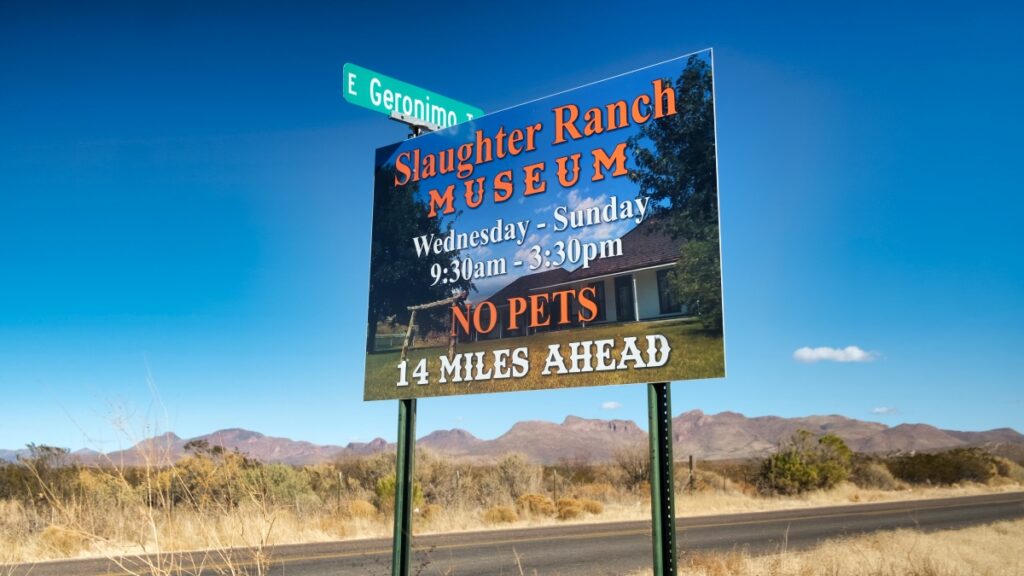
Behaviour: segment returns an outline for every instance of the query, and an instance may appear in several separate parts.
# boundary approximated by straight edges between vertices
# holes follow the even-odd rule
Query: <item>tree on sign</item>
[[[425,203],[417,199],[418,183],[413,183],[403,186],[394,186],[394,167],[389,165],[380,168],[375,176],[373,216],[374,237],[371,247],[370,294],[368,321],[367,353],[374,352],[378,322],[388,321],[393,325],[408,318],[408,307],[421,304],[423,300],[442,300],[458,290],[466,291],[473,286],[470,279],[460,278],[448,283],[429,286],[432,265],[448,266],[460,251],[417,255],[415,250],[392,250],[393,246],[400,245],[419,235],[428,234],[445,235],[452,223],[428,217]],[[422,332],[445,328],[442,324],[435,324],[432,319],[442,317],[424,315],[418,324]]]

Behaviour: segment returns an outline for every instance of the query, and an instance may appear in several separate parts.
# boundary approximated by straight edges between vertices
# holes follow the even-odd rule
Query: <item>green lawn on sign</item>
[[[438,357],[446,354],[447,347],[414,348],[409,351],[408,370],[410,385],[398,388],[400,350],[367,355],[365,399],[381,399],[572,387],[724,377],[724,348],[722,335],[709,335],[695,319],[674,319],[641,322],[620,323],[537,334],[529,337],[509,338],[458,344],[456,352],[463,353],[485,351],[489,368],[492,358],[489,352],[498,349],[512,349],[523,346],[529,346],[530,370],[524,378],[438,384],[440,367]],[[542,375],[549,344],[562,343],[562,356],[569,367],[569,342],[588,340],[614,339],[613,356],[618,359],[623,337],[637,336],[640,349],[646,351],[645,335],[660,334],[667,338],[672,349],[669,362],[661,368],[565,374]],[[414,368],[422,358],[427,358],[430,381],[428,385],[416,385],[411,375]]]

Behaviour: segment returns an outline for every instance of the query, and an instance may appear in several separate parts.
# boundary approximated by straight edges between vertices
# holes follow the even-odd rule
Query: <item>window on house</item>
[[[670,287],[675,275],[675,271],[670,269],[665,269],[657,271],[657,282],[661,314],[668,314],[679,313],[682,308],[674,290]]]
[[[636,320],[633,284],[633,279],[632,275],[623,275],[615,278],[615,296],[617,321],[623,322]]]

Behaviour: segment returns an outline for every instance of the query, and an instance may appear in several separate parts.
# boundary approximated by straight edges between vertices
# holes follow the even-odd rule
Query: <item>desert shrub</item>
[[[617,491],[613,485],[607,482],[598,482],[596,483],[589,483],[579,486],[576,492],[581,498],[587,498],[604,502],[612,501],[617,495]]]
[[[512,501],[495,466],[481,466],[473,469],[468,480],[463,483],[463,490],[467,492],[467,497],[478,506],[483,507],[501,504],[508,505]]]
[[[496,469],[498,479],[507,492],[510,498],[514,501],[524,494],[536,491],[539,486],[541,468],[529,462],[528,458],[520,453],[513,453],[503,457],[497,462]]]
[[[545,478],[549,478],[553,476],[563,479],[570,485],[577,486],[584,484],[597,482],[602,474],[601,466],[588,461],[577,458],[563,458],[557,464],[544,466],[544,474]]]
[[[450,458],[436,455],[426,450],[417,452],[416,473],[416,479],[422,486],[424,497],[427,502],[435,503],[449,509],[461,507],[466,504],[467,496],[466,484],[471,477],[470,466],[459,463]]]
[[[28,444],[28,456],[18,456],[18,462],[9,469],[14,485],[4,491],[13,489],[13,495],[19,496],[27,503],[46,504],[49,500],[66,501],[72,498],[77,491],[78,466],[69,460],[69,449],[44,445]]]
[[[1024,483],[1024,467],[1014,461],[1001,457],[994,457],[994,461],[998,475],[1018,483]]]
[[[645,446],[638,444],[616,450],[613,455],[613,459],[620,475],[623,486],[629,489],[636,490],[640,488],[642,484],[650,482],[650,456],[649,449]]]
[[[572,498],[561,498],[556,502],[557,512],[557,518],[560,520],[568,520],[578,518],[582,516],[584,512],[584,508],[579,500]]]
[[[137,497],[137,493],[129,483],[114,470],[110,469],[81,469],[78,474],[78,484],[81,500],[90,507],[98,509],[107,509],[113,507],[120,507],[126,503],[131,502]]]
[[[516,501],[516,506],[522,513],[532,516],[554,516],[556,513],[556,507],[554,502],[546,496],[538,494],[530,493],[520,496]]]
[[[484,521],[489,524],[513,523],[517,521],[518,517],[515,510],[511,506],[499,505],[497,506],[493,506],[487,509],[484,514]]]
[[[37,528],[34,516],[26,507],[22,502],[15,500],[0,500],[0,535],[8,539],[27,535]]]
[[[379,453],[368,457],[348,458],[338,462],[337,466],[340,473],[345,479],[346,488],[352,491],[364,491],[367,497],[372,497],[381,479],[390,476],[395,476],[395,455],[391,453]]]
[[[309,475],[294,467],[282,464],[263,464],[245,469],[238,487],[246,492],[248,498],[272,505],[293,507],[299,513],[317,509],[323,504],[312,488]]]
[[[850,476],[850,480],[860,488],[886,490],[895,490],[900,487],[900,483],[885,465],[880,462],[868,459],[858,459],[854,464]]]
[[[176,464],[157,473],[151,496],[160,496],[161,500],[153,500],[151,504],[187,505],[198,509],[219,508],[234,508],[244,501],[249,501],[262,489],[255,481],[262,464],[239,453],[226,451],[218,446],[206,449],[200,448],[194,449],[192,454]]]
[[[586,498],[578,500],[584,512],[593,515],[600,515],[604,510],[604,505],[598,501]]]
[[[40,542],[43,546],[57,555],[67,557],[74,555],[81,551],[87,546],[88,542],[80,533],[60,526],[49,526],[42,531],[39,537]]]
[[[394,510],[396,481],[396,477],[392,475],[380,479],[375,490],[376,498],[376,505],[378,509],[387,514],[391,514]],[[412,507],[417,508],[425,504],[422,489],[419,483],[414,481],[412,493],[413,493]]]
[[[350,500],[343,507],[344,514],[348,517],[354,519],[362,519],[367,520],[375,518],[378,512],[376,507],[370,502],[363,500]]]
[[[349,534],[349,529],[344,519],[334,515],[321,515],[316,520],[319,530],[324,533],[339,538],[346,538]]]
[[[830,489],[848,477],[851,465],[852,452],[839,437],[833,434],[826,434],[815,441],[808,431],[798,431],[779,452],[770,456],[763,461],[759,481],[759,487],[763,492],[777,494],[790,495],[802,493],[814,489]]]
[[[704,472],[711,472],[727,480],[726,485],[730,482],[738,486],[756,486],[760,477],[763,461],[755,458],[735,461],[701,461],[696,464],[696,471],[698,475]]]
[[[888,460],[887,466],[894,476],[906,482],[917,484],[941,484],[948,485],[963,482],[988,482],[998,475],[998,468],[995,457],[978,448],[959,448],[937,453],[920,453],[901,456]]]
[[[0,462],[0,500],[16,500],[26,503],[36,499],[39,489],[38,482],[30,469],[22,463],[10,463]]]
[[[438,521],[443,513],[443,507],[436,504],[426,504],[419,509],[419,515],[422,520],[426,522]]]
[[[728,492],[736,490],[735,482],[724,476],[715,472],[698,468],[694,470],[693,489],[698,492]],[[688,478],[685,478],[682,485],[685,490],[689,490],[688,482]]]
[[[301,472],[306,479],[311,490],[323,503],[339,503],[346,491],[344,476],[338,468],[330,464],[322,463],[301,467]]]

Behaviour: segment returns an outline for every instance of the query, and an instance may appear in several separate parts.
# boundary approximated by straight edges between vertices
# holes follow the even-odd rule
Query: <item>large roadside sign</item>
[[[485,116],[469,114],[444,128],[376,151],[367,347],[364,398],[371,400],[723,377],[725,373],[712,59],[706,50]],[[353,67],[355,97],[366,98],[367,80]]]
[[[390,116],[395,115],[408,120],[414,120],[441,128],[449,127],[462,122],[470,121],[483,115],[483,110],[444,96],[347,62],[343,68],[343,96],[349,102]]]

